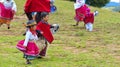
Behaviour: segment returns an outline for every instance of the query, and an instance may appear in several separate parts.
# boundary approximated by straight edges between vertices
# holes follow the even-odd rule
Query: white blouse
[[[85,0],[76,0],[76,3],[74,5],[74,9],[78,9],[79,8],[85,4]]]
[[[85,5],[85,0],[76,0],[76,3],[84,3]]]
[[[15,1],[14,0],[10,0],[9,2],[5,0],[3,0],[3,3],[6,9],[12,8],[13,11],[14,9],[15,13],[17,11],[17,7]]]
[[[25,40],[23,46],[27,46],[29,41],[31,41],[38,40],[38,39],[37,35],[33,35],[29,30],[26,32],[26,35]]]

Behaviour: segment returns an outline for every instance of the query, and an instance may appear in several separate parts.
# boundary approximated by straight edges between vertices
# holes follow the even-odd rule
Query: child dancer
[[[26,63],[29,64],[31,64],[30,60],[35,58],[35,57],[39,55],[39,49],[35,42],[37,39],[38,41],[38,38],[36,32],[36,22],[32,20],[31,20],[27,22],[26,27],[29,29],[26,31],[25,40],[22,40],[18,42],[17,47],[19,50],[23,52],[26,59]]]
[[[88,7],[87,9],[87,14],[85,15],[84,22],[86,29],[87,30],[91,32],[92,30],[93,32],[93,26],[94,20],[94,16],[97,16],[98,12],[99,11],[94,11],[94,13],[90,13],[90,9]]]
[[[15,13],[16,13],[17,10],[16,5],[14,0],[0,0],[0,23],[1,21],[0,25],[5,24],[7,24],[8,28],[9,30],[10,28],[10,22],[13,18]]]
[[[37,29],[38,31],[44,33],[42,35],[38,35],[41,40],[39,41],[38,42],[39,45],[44,45],[45,46],[41,48],[43,49],[41,50],[39,55],[42,57],[46,55],[46,52],[48,44],[47,42],[52,43],[52,42],[54,39],[52,34],[50,30],[50,29],[52,26],[48,23],[49,17],[49,13],[45,12],[42,12],[41,15],[41,19],[42,19],[37,25]],[[41,41],[43,42],[40,42]],[[40,44],[40,43],[41,43],[42,44]]]
[[[17,10],[16,4],[14,0],[3,0],[3,3],[5,7],[5,16],[4,17],[8,19],[13,19],[13,17]]]
[[[85,0],[76,0],[73,2],[75,2],[74,6],[75,12],[76,14],[74,19],[76,20],[76,24],[73,26],[78,26],[78,25],[81,20],[82,22],[84,18],[86,13],[86,8],[87,6],[85,4]]]

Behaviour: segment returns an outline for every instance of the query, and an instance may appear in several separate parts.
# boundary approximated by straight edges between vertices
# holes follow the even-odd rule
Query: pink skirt
[[[11,8],[7,9],[6,9],[2,3],[0,3],[0,18],[11,19],[13,19],[14,14]]]
[[[4,17],[5,8],[3,4],[1,2],[0,5],[0,18],[3,17]]]
[[[79,8],[75,10],[76,14],[74,18],[77,22],[82,21],[84,20],[82,19],[84,19],[87,12],[87,8],[89,8],[85,5],[84,5]]]
[[[24,40],[20,40],[22,41],[19,41],[16,47],[18,50],[22,51],[25,55],[34,56],[38,56],[40,52],[39,53],[39,49],[37,45],[33,42],[28,42],[28,44],[26,48],[23,46],[24,42]]]

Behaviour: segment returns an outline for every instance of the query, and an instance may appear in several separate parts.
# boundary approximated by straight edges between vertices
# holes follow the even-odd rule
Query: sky
[[[120,2],[120,0],[109,0],[112,2]]]

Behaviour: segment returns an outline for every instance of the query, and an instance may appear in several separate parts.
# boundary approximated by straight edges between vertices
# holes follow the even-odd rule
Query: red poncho
[[[92,13],[88,14],[87,14],[84,19],[84,23],[86,24],[90,22],[90,23],[94,23],[94,14]]]
[[[49,43],[53,43],[52,42],[54,39],[52,34],[50,30],[50,25],[46,23],[42,22],[39,22],[37,25],[37,30],[41,31],[42,33],[43,31],[43,35]]]
[[[50,0],[27,0],[24,7],[25,8],[25,12],[50,12]]]

